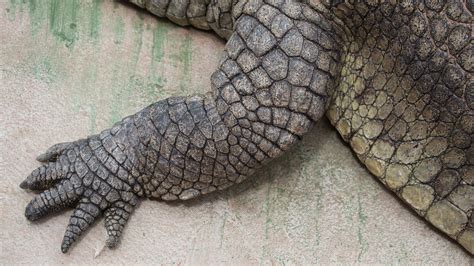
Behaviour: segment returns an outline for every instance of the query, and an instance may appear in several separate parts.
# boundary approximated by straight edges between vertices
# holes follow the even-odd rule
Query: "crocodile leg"
[[[257,4],[248,2],[236,16],[235,31],[229,39],[219,68],[212,76],[212,92],[202,96],[174,97],[154,103],[136,114],[126,118],[103,132],[78,141],[54,146],[39,158],[49,162],[35,171],[21,184],[23,188],[45,190],[29,204],[25,214],[28,219],[35,220],[62,207],[76,206],[65,234],[62,249],[64,253],[94,221],[104,214],[108,236],[107,245],[112,248],[117,244],[126,222],[139,197],[166,200],[186,200],[240,183],[253,173],[255,169],[284,153],[296,142],[324,115],[328,101],[327,91],[333,86],[331,81],[338,73],[338,36],[333,33],[312,23],[295,20],[290,17],[302,16],[302,4],[290,2],[274,6],[261,3]]]

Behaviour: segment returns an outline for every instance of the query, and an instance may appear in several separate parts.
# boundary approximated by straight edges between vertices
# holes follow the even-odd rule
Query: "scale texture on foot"
[[[30,220],[37,220],[52,212],[69,207],[75,208],[66,230],[61,248],[64,253],[98,218],[105,217],[108,248],[116,246],[133,210],[141,198],[170,201],[190,199],[240,183],[253,174],[256,169],[281,155],[302,138],[325,114],[367,169],[409,206],[435,227],[456,241],[470,253],[474,252],[474,78],[473,6],[467,1],[354,1],[214,0],[129,0],[134,4],[180,25],[212,30],[228,42],[218,68],[211,77],[212,89],[205,95],[173,97],[156,102],[99,134],[68,143],[55,144],[37,159],[45,164],[32,172],[20,187],[40,191],[26,207],[25,216]]]

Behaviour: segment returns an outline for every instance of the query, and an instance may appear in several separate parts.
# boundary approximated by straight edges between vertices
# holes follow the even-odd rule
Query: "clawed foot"
[[[121,165],[125,162],[117,160],[115,155],[122,153],[116,144],[112,151],[107,150],[108,145],[104,145],[105,140],[97,136],[92,137],[74,142],[57,144],[48,149],[44,154],[40,155],[37,159],[45,164],[35,170],[20,184],[20,188],[33,190],[41,192],[32,199],[26,208],[25,215],[28,220],[33,221],[40,219],[50,213],[69,207],[75,207],[66,230],[61,247],[64,254],[85,230],[99,217],[103,214],[105,218],[105,225],[108,236],[106,244],[110,249],[117,246],[124,227],[136,203],[138,198],[133,192],[127,181],[129,178],[128,171]]]

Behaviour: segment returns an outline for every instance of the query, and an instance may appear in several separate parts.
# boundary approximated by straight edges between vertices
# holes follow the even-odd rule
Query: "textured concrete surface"
[[[217,64],[223,42],[211,34],[178,27],[132,8],[111,1],[47,0],[42,1],[0,0],[0,208],[0,264],[83,264],[98,263],[143,264],[150,263],[173,264],[287,264],[330,263],[436,263],[466,265],[473,263],[473,259],[457,245],[435,231],[387,191],[364,169],[326,121],[322,121],[295,149],[258,172],[254,178],[237,187],[190,202],[170,204],[144,200],[132,216],[119,247],[114,250],[103,249],[106,236],[102,221],[92,228],[66,256],[60,252],[60,244],[71,211],[62,212],[38,223],[29,223],[24,217],[24,207],[33,196],[17,186],[39,164],[33,159],[54,143],[73,140],[98,132],[127,115],[136,112],[152,102],[172,95],[191,94],[208,90],[210,75]]]

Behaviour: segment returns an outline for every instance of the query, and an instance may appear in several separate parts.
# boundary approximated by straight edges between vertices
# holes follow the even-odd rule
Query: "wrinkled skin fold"
[[[61,248],[64,253],[98,219],[103,216],[108,237],[106,244],[111,248],[117,245],[128,219],[141,197],[169,201],[190,199],[240,183],[261,166],[281,155],[302,138],[322,116],[326,115],[368,170],[428,222],[456,241],[470,253],[474,254],[474,82],[472,75],[474,68],[473,18],[471,5],[466,1],[374,1],[351,3],[342,1],[222,0],[130,0],[134,4],[160,17],[165,17],[177,24],[212,31],[227,40],[224,56],[211,78],[212,88],[208,94],[183,97],[173,97],[156,102],[98,134],[76,141],[54,145],[38,158],[44,165],[33,171],[20,186],[39,192],[26,207],[25,216],[32,221],[69,206],[75,208],[66,230]]]

